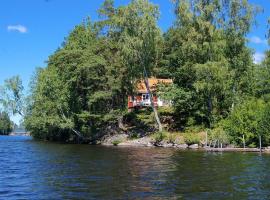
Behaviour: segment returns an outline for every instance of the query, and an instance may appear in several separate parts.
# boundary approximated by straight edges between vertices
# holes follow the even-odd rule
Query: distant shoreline
[[[11,133],[7,136],[30,136],[30,133]]]

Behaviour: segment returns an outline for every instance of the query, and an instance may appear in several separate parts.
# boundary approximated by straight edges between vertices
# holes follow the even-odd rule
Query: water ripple
[[[78,199],[270,199],[270,173],[268,169],[270,162],[270,156],[251,153],[227,153],[185,152],[172,149],[152,148],[131,148],[97,147],[86,145],[75,145],[55,144],[43,142],[36,142],[27,137],[8,137],[0,136],[0,199]]]

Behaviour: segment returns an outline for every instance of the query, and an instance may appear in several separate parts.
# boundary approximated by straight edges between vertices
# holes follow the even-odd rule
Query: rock
[[[131,146],[131,144],[127,142],[122,142],[118,144],[116,145],[118,146]]]
[[[174,146],[174,144],[172,143],[170,143],[166,141],[162,141],[157,143],[155,142],[153,142],[153,145],[159,147],[169,148]]]
[[[188,146],[188,148],[193,149],[198,149],[199,147],[199,145],[198,144],[195,144]]]
[[[183,149],[187,149],[188,147],[188,145],[186,144],[179,144],[175,145],[176,148]]]
[[[137,140],[132,140],[132,142],[139,146],[147,146],[150,142],[151,144],[150,138],[144,137],[143,138],[135,139]]]
[[[162,146],[166,148],[170,148],[174,146],[172,143],[164,143]]]
[[[106,146],[113,146],[113,144],[111,143],[101,143],[101,145]]]
[[[113,144],[115,142],[120,142],[118,143],[125,142],[127,139],[128,135],[126,134],[116,134],[118,135],[108,136],[102,141],[103,146],[104,145]]]
[[[147,145],[147,147],[153,147],[154,145],[150,142],[148,142]]]
[[[265,148],[264,151],[268,153],[270,152],[270,146],[269,146]]]

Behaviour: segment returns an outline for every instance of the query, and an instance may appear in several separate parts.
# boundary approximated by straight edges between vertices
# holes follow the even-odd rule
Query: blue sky
[[[4,79],[8,78],[14,75],[20,75],[26,87],[36,67],[42,67],[46,65],[45,62],[50,54],[51,54],[60,46],[64,39],[75,25],[79,24],[85,17],[90,16],[92,20],[97,20],[97,16],[96,11],[101,4],[103,0],[1,0],[0,15],[0,72],[1,76],[0,81],[1,85]],[[258,26],[254,27],[248,37],[251,41],[248,45],[254,49],[255,56],[257,61],[261,59],[264,51],[268,48],[265,38],[267,27],[266,25],[267,19],[270,15],[270,5],[269,0],[251,0],[251,2],[259,5],[264,8],[264,12],[257,17]],[[174,17],[172,5],[169,0],[151,0],[160,6],[161,16],[159,23],[160,27],[165,31],[172,25]],[[130,0],[116,0],[116,5],[120,5],[127,4]]]

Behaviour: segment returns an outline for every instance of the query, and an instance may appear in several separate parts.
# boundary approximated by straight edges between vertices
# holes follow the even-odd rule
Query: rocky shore
[[[124,134],[119,134],[121,135],[107,136],[100,142],[101,145],[110,146],[125,146],[144,147],[160,147],[171,148],[188,149],[186,148],[198,149],[199,147],[199,145],[198,144],[190,145],[190,146],[186,144],[178,144],[170,143],[165,141],[157,142],[150,136],[146,136],[141,138],[134,139],[130,139],[129,140],[128,135]]]
[[[199,144],[194,144],[190,145],[186,144],[177,144],[164,141],[158,142],[157,142],[150,136],[148,136],[136,139],[132,139],[128,138],[128,135],[124,134],[119,134],[121,135],[107,136],[98,144],[100,144],[106,146],[110,146],[131,147],[155,147],[172,148],[186,150],[190,149],[193,150],[200,150],[212,152],[261,152],[270,153],[270,147],[260,149],[258,148],[241,148],[231,147],[219,148],[205,147]]]

